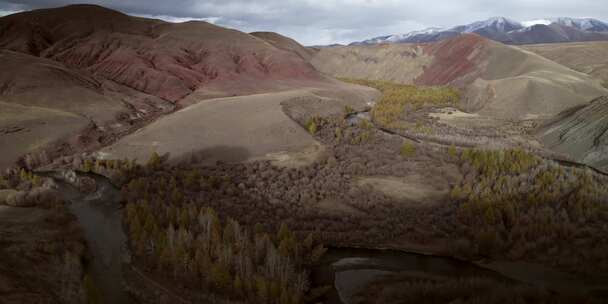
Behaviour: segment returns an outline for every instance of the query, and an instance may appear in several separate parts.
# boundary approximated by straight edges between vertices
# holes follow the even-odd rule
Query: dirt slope
[[[580,72],[588,74],[597,79],[601,80],[606,88],[608,85],[608,42],[583,42],[579,43],[548,44],[530,45],[526,45],[521,47],[551,60]]]
[[[311,50],[303,46],[296,41],[288,37],[272,32],[253,32],[249,34],[259,38],[271,44],[275,47],[283,50],[290,51],[295,53],[308,62],[312,57],[314,51]]]
[[[539,130],[538,134],[545,144],[551,148],[569,155],[579,161],[601,168],[608,169],[608,97],[601,97],[584,106],[579,107],[563,113]]]
[[[487,59],[483,63],[484,67],[479,77],[473,82],[476,89],[480,88],[486,92],[480,113],[505,118],[526,119],[535,118],[546,119],[572,107],[585,104],[597,97],[608,94],[607,90],[597,81],[587,75],[573,70],[530,52],[525,52],[513,46],[506,46],[496,42],[491,42],[488,51]]]
[[[568,108],[586,103],[592,99],[608,93],[599,83],[587,75],[575,71],[527,51],[488,40],[477,35],[469,34],[431,44],[409,44],[341,47],[320,49],[310,62],[321,71],[330,75],[341,77],[376,79],[423,85],[450,85],[460,88],[464,93],[461,108],[469,112],[478,112],[485,115],[502,119],[548,118]]]
[[[375,46],[341,46],[324,48],[320,48],[311,60],[311,63],[320,71],[326,74],[339,77],[354,78],[363,78],[375,80],[387,80],[402,83],[412,83],[416,77],[422,73],[425,65],[431,64],[433,58],[425,54],[422,46],[401,44],[386,44]]]
[[[0,149],[1,153],[0,162],[0,168],[6,168],[18,160],[24,154],[33,152],[55,141],[64,139],[85,129],[90,122],[85,118],[72,113],[59,111],[46,108],[24,106],[5,102],[0,99]]]
[[[160,154],[169,153],[172,159],[181,159],[193,155],[202,156],[206,161],[212,163],[217,160],[232,162],[263,158],[275,160],[277,156],[281,158],[302,157],[302,153],[320,153],[319,144],[307,131],[285,114],[288,110],[294,117],[314,115],[314,113],[343,113],[346,103],[356,109],[361,109],[378,97],[378,92],[370,88],[337,83],[281,92],[205,100],[164,117],[102,150],[100,156],[108,158],[135,158],[145,162],[154,151]],[[315,157],[303,157],[311,160]]]
[[[35,156],[47,159],[55,154],[70,153],[79,149],[95,148],[130,130],[149,119],[172,110],[174,105],[160,98],[143,93],[105,79],[94,77],[86,72],[69,68],[58,62],[22,53],[6,50],[0,50],[0,92],[0,139],[2,155],[0,167],[3,168],[19,160],[20,156],[27,153],[45,154]],[[49,150],[42,153],[42,149]]]
[[[95,149],[108,144],[176,108],[185,107],[205,99],[286,90],[322,84],[328,82],[297,51],[306,52],[305,48],[284,36],[260,33],[266,39],[272,39],[273,43],[246,33],[220,27],[205,22],[167,23],[162,21],[135,17],[94,5],[73,5],[68,7],[30,11],[0,18],[0,82],[0,106],[14,113],[10,120],[0,120],[0,128],[11,130],[21,129],[21,133],[0,134],[0,141],[7,143],[18,142],[1,149],[7,156],[2,166],[6,166],[20,155],[45,148],[50,156]],[[46,124],[57,132],[51,133],[40,127]]]
[[[62,64],[54,61],[25,54],[6,50],[0,50],[0,67],[5,73],[0,73],[0,93],[5,101],[26,106],[35,106],[76,113],[84,117],[88,117],[100,124],[115,119],[120,112],[128,112],[127,108],[120,100],[105,96],[101,83],[89,75],[66,67]]]

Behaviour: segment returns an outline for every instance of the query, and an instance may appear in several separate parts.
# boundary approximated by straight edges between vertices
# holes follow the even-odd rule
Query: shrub
[[[369,130],[373,128],[373,126],[371,122],[365,119],[362,119],[359,123],[359,127],[366,130]]]
[[[345,115],[349,115],[355,112],[355,110],[351,107],[349,105],[345,105],[344,109],[345,113]]]
[[[42,178],[40,176],[36,175],[34,175],[32,179],[32,183],[34,187],[38,187],[42,186],[43,182]]]
[[[416,150],[415,146],[411,143],[406,142],[406,143],[403,144],[400,150],[400,154],[405,157],[410,157],[415,155],[416,151]]]
[[[94,164],[93,163],[90,159],[86,159],[84,162],[84,164],[82,170],[85,172],[92,172],[94,168]]]
[[[92,304],[97,304],[102,303],[101,293],[100,292],[98,288],[89,275],[88,274],[84,276],[83,284],[87,299],[87,303]]]
[[[147,167],[151,169],[155,169],[159,168],[162,163],[162,160],[160,156],[157,152],[153,152],[150,157],[147,163]]]
[[[8,180],[3,177],[4,176],[0,176],[0,189],[10,188],[8,187],[10,186]]]
[[[343,129],[340,127],[336,127],[335,132],[335,137],[337,141],[340,141],[342,139],[343,135]]]
[[[314,118],[310,118],[306,124],[306,128],[311,135],[315,135],[318,130],[318,127],[316,122]]]

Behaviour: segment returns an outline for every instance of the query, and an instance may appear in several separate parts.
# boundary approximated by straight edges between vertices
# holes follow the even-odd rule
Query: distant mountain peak
[[[597,40],[608,40],[608,23],[592,18],[573,18],[569,17],[549,18],[543,18],[520,22],[506,17],[496,16],[485,20],[457,26],[448,29],[430,28],[399,34],[380,36],[359,42],[352,43],[352,45],[364,45],[384,43],[417,43],[432,42],[449,38],[465,33],[476,33],[486,38],[505,43],[516,44],[527,44],[561,42],[571,42]],[[572,30],[563,32],[567,28],[571,28]],[[550,25],[557,24],[557,27]]]
[[[492,17],[488,19],[485,21],[486,23],[505,24],[521,25],[520,22],[517,21],[509,18],[500,16],[495,16],[497,17]]]
[[[575,28],[580,30],[596,32],[601,32],[608,31],[608,24],[597,19],[587,17],[583,18],[560,17],[551,19],[552,22],[558,24]]]
[[[488,29],[502,32],[506,32],[519,29],[523,27],[519,22],[509,19],[505,17],[492,17],[486,20],[474,22],[470,24],[453,28],[459,32],[468,33],[473,33],[482,30],[488,30]]]
[[[445,29],[437,27],[430,27],[432,28],[428,28],[420,30],[414,31],[404,34],[399,34],[387,36],[386,39],[389,42],[397,42],[401,40],[416,36],[417,35],[421,35],[432,34],[437,33]]]

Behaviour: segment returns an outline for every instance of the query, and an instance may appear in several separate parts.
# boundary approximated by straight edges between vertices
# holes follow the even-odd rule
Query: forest
[[[594,273],[608,271],[608,258],[602,253],[608,251],[608,189],[605,176],[593,173],[590,169],[570,168],[561,166],[554,162],[545,160],[520,150],[494,151],[464,150],[460,155],[462,172],[471,178],[453,188],[451,194],[452,199],[457,208],[454,212],[458,223],[457,228],[461,236],[466,236],[467,241],[454,248],[464,254],[471,254],[470,248],[477,247],[475,254],[487,256],[504,256],[514,260],[525,258],[531,258],[574,272]]]
[[[235,220],[217,212],[202,200],[193,201],[191,195],[207,187],[211,189],[218,188],[225,180],[210,178],[204,178],[195,171],[186,172],[161,170],[162,160],[156,153],[142,170],[145,174],[128,182],[122,189],[126,204],[125,223],[127,224],[132,252],[137,262],[148,270],[159,273],[185,284],[193,290],[203,290],[235,300],[262,303],[298,304],[311,301],[322,294],[324,287],[314,289],[309,279],[308,267],[319,262],[326,249],[316,238],[314,232],[298,236],[284,223],[276,227],[259,223],[252,226],[244,226]]]

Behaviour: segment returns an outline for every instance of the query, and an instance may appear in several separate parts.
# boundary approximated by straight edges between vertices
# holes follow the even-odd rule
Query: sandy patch
[[[102,150],[110,158],[135,158],[139,160],[147,160],[152,152],[169,153],[173,159],[185,156],[191,153],[201,153],[207,161],[242,161],[282,151],[296,151],[313,146],[317,142],[302,128],[282,112],[280,103],[285,100],[311,93],[301,90],[262,94],[206,100],[166,116],[128,136],[123,138],[113,145]]]
[[[314,163],[325,150],[325,147],[319,143],[315,143],[311,145],[303,148],[298,151],[281,151],[277,152],[269,153],[261,157],[253,158],[252,157],[251,161],[263,160],[270,160],[272,165],[279,167],[292,168],[297,168],[306,166]]]
[[[357,216],[364,215],[364,213],[338,200],[332,199],[326,199],[316,204],[314,207],[321,209],[323,213],[334,215],[338,215],[338,216],[347,214]]]
[[[406,177],[377,176],[379,177],[361,177],[356,180],[356,184],[361,187],[371,187],[373,190],[378,191],[388,196],[401,201],[407,201],[421,203],[434,203],[445,197],[449,192],[449,184],[445,180],[438,178],[433,181],[416,174],[413,174]]]
[[[482,127],[495,128],[505,124],[505,121],[500,119],[488,116],[483,116],[476,113],[469,113],[461,111],[457,109],[448,107],[434,110],[434,112],[428,113],[429,117],[438,119],[440,123],[456,128],[467,129]]]
[[[437,118],[444,121],[450,121],[465,118],[475,118],[479,117],[479,115],[475,113],[466,113],[454,108],[441,108],[443,109],[438,109],[437,112],[430,113],[429,116]]]

